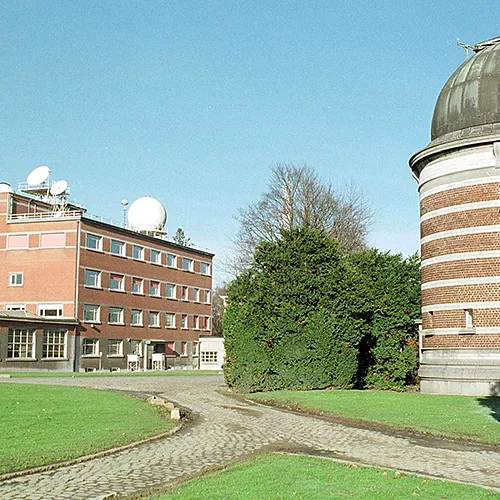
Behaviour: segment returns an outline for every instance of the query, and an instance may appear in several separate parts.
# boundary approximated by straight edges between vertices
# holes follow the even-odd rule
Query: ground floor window
[[[66,358],[66,346],[67,330],[58,330],[48,329],[44,330],[43,337],[43,351],[42,358]]]
[[[202,351],[201,354],[201,362],[204,363],[217,363],[218,357],[218,352],[216,351]]]
[[[82,355],[85,356],[96,356],[99,354],[98,345],[98,339],[86,338],[83,339],[82,348]]]
[[[108,356],[121,356],[122,354],[122,350],[123,342],[120,340],[109,339],[111,340],[108,340]]]
[[[8,336],[7,357],[10,358],[34,358],[35,350],[35,330],[32,329],[17,328],[9,330]]]

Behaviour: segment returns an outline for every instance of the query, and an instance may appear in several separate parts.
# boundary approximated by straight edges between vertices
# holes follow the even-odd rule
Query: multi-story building
[[[38,198],[11,192],[0,192],[0,310],[5,310],[0,316],[0,369],[21,370],[59,369],[69,371],[80,371],[193,367],[199,367],[199,336],[211,333],[212,253],[173,243],[159,236],[96,220],[79,207],[69,205],[63,210],[55,210],[53,205]]]

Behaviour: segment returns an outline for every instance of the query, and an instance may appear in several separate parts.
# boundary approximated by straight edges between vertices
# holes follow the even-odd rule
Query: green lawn
[[[378,422],[401,429],[414,430],[441,436],[478,441],[487,443],[500,444],[500,398],[433,395],[417,393],[401,393],[385,391],[332,390],[318,391],[283,391],[249,394],[248,398],[259,401],[307,409],[313,409],[353,419]]]
[[[11,378],[28,378],[51,377],[110,377],[145,376],[192,376],[217,375],[223,373],[216,370],[171,370],[167,371],[127,372],[129,371],[118,372],[99,372],[95,373],[77,372],[58,372],[54,371],[50,372],[0,372],[0,375],[10,375]]]
[[[167,431],[174,426],[165,411],[138,399],[123,394],[82,388],[18,384],[0,384],[0,423],[1,435],[0,458],[0,474],[69,459],[138,440]]]
[[[473,486],[409,475],[375,468],[341,464],[328,460],[304,456],[276,455],[267,455],[243,463],[239,463],[219,472],[195,479],[175,488],[164,494],[152,496],[150,500],[165,500],[173,498],[191,499],[230,500],[253,499],[257,500],[280,499],[305,499],[309,500],[331,498],[400,500],[414,498],[465,500],[500,499],[500,493]]]

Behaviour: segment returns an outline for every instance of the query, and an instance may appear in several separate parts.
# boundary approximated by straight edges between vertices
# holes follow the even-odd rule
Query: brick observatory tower
[[[421,390],[426,393],[479,395],[500,394],[500,37],[469,47],[475,53],[455,71],[445,84],[437,100],[432,120],[430,144],[410,158],[410,166],[419,184],[420,204],[422,299],[422,351],[420,368]]]

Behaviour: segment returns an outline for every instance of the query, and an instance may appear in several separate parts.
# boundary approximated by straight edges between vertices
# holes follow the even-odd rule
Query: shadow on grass
[[[496,382],[490,390],[490,396],[488,397],[478,398],[478,403],[482,406],[489,409],[491,417],[495,419],[498,422],[500,422],[500,382]]]

